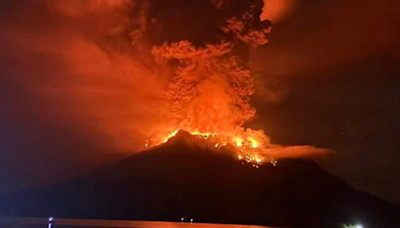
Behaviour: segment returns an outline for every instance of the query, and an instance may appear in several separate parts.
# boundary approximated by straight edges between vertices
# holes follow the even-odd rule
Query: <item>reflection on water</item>
[[[279,228],[277,227],[256,226],[250,225],[217,224],[195,223],[167,222],[141,221],[115,220],[101,220],[79,219],[59,219],[55,218],[52,228],[56,228],[60,227],[65,228],[98,228],[102,227],[107,228]],[[48,228],[48,218],[39,218],[17,217],[0,217],[0,228]]]

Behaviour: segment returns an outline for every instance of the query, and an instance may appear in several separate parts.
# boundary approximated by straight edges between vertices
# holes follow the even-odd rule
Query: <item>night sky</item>
[[[398,2],[389,0],[379,1],[305,1],[297,7],[286,21],[282,21],[275,25],[271,34],[269,46],[255,52],[253,56],[253,70],[258,70],[263,77],[256,78],[265,83],[259,90],[264,92],[255,96],[259,99],[270,98],[257,103],[258,117],[263,120],[264,127],[274,142],[285,144],[309,144],[336,150],[335,156],[323,159],[321,163],[329,171],[338,175],[353,185],[393,201],[400,202],[400,185],[399,181],[400,165],[400,67],[398,63],[400,58],[400,30],[398,26],[400,19],[400,6]]]
[[[370,0],[286,0],[287,6],[292,6],[291,10],[274,21],[269,45],[251,52],[251,69],[254,73],[257,90],[252,102],[257,110],[257,117],[249,125],[263,128],[275,143],[287,145],[311,145],[335,150],[336,154],[317,159],[322,166],[358,188],[375,194],[390,201],[400,203],[400,143],[400,67],[399,63],[400,55],[400,2],[391,0],[374,1]],[[51,86],[78,81],[77,77],[63,75],[64,65],[47,52],[26,51],[26,45],[35,38],[32,34],[51,30],[68,23],[28,1],[19,1],[17,5],[4,1],[0,6],[0,19],[5,29],[0,33],[0,120],[0,192],[28,186],[58,182],[129,155],[126,151],[116,150],[112,139],[99,128],[99,123],[91,117],[65,109],[72,101],[64,96],[48,96],[44,93],[37,93],[33,85],[51,81]],[[18,33],[27,43],[14,41],[7,33],[24,23],[25,33]],[[48,39],[63,43],[58,37],[72,34],[73,24],[69,28],[58,32]],[[104,105],[100,99],[99,106]]]

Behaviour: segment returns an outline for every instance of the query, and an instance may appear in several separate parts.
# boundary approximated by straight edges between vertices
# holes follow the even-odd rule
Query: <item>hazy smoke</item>
[[[42,99],[47,100],[48,106],[41,107],[41,113],[31,113],[32,117],[36,115],[46,115],[45,119],[57,125],[72,127],[78,132],[84,129],[101,132],[110,139],[105,143],[121,150],[134,149],[144,141],[148,132],[161,116],[160,109],[163,96],[162,92],[168,80],[155,74],[150,51],[146,52],[141,51],[146,44],[142,37],[144,4],[137,1],[80,1],[69,1],[10,2],[7,6],[11,13],[3,13],[2,28],[0,37],[5,49],[1,58],[6,67],[2,68],[5,72],[2,76],[10,83],[15,83]]]
[[[260,15],[260,19],[263,20],[269,20],[274,22],[274,24],[278,23],[286,18],[295,7],[301,1],[295,0],[264,0],[264,5],[262,14]]]
[[[267,35],[270,31],[270,22],[260,20],[262,1],[211,1],[113,0],[67,1],[43,0],[39,1],[5,2],[2,13],[0,38],[3,48],[2,60],[3,81],[17,85],[45,102],[30,114],[34,118],[57,126],[70,128],[78,134],[89,134],[94,144],[120,150],[134,150],[143,149],[145,140],[162,131],[178,128],[225,134],[252,134],[269,144],[269,140],[263,133],[244,129],[242,124],[254,116],[255,110],[249,105],[250,97],[254,92],[253,79],[248,68],[248,46],[255,47],[267,43]]]

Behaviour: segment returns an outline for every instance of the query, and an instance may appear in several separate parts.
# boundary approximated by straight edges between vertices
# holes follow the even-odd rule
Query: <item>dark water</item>
[[[169,222],[140,221],[109,220],[96,220],[74,219],[55,219],[51,228],[60,228],[58,227],[67,228],[127,228],[278,228],[276,227],[257,226],[249,225],[220,224],[191,223]],[[49,228],[48,218],[36,218],[6,217],[8,218],[2,217],[4,218],[0,218],[0,228]]]

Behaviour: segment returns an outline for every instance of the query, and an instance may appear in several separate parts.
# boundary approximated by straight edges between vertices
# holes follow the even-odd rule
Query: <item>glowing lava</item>
[[[263,160],[266,159],[265,152],[265,148],[262,144],[252,137],[231,137],[221,136],[213,133],[207,132],[202,133],[198,131],[194,131],[190,133],[191,135],[198,138],[202,140],[210,146],[210,148],[213,148],[217,150],[230,145],[233,152],[238,154],[237,155],[238,160],[242,161],[242,164],[250,164],[255,168],[259,168],[262,164]],[[150,144],[146,141],[146,147],[159,145],[168,142],[172,138],[176,136],[180,129],[177,129],[168,134],[164,137],[158,143]],[[268,159],[271,159],[271,164],[276,165],[276,161],[268,157]]]
[[[221,14],[226,14],[215,28],[218,32],[219,40],[204,44],[194,43],[186,39],[154,45],[151,52],[155,63],[158,65],[155,71],[164,77],[169,78],[164,97],[166,101],[165,112],[165,123],[156,130],[146,142],[146,147],[155,146],[166,142],[177,134],[180,130],[185,131],[209,143],[210,147],[216,150],[226,146],[232,147],[234,156],[244,164],[249,164],[258,169],[263,161],[270,161],[273,166],[277,164],[275,160],[279,156],[277,151],[286,151],[286,155],[300,149],[310,149],[305,147],[287,148],[277,145],[271,144],[269,137],[261,130],[245,129],[243,125],[255,116],[255,110],[250,103],[250,98],[254,93],[254,79],[249,69],[248,58],[249,49],[264,45],[268,42],[267,37],[271,30],[270,22],[260,20],[261,9],[257,9],[253,1],[249,1],[249,5],[240,7],[241,12],[229,12],[227,4],[236,4],[236,1],[217,1],[221,4],[214,4],[216,10]]]

